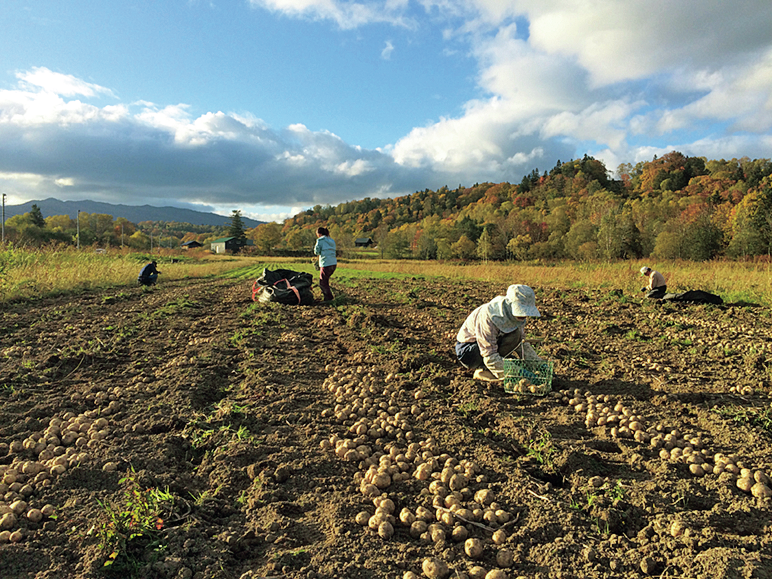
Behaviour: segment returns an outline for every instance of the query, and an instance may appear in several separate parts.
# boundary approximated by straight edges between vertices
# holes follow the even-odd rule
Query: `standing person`
[[[330,238],[328,229],[324,227],[319,227],[316,232],[317,238],[314,248],[314,254],[319,256],[320,278],[320,287],[324,297],[324,301],[329,301],[333,300],[333,295],[329,285],[329,281],[335,270],[337,265],[336,252],[336,245],[334,240]]]
[[[140,285],[144,285],[148,286],[153,285],[156,283],[158,276],[161,272],[157,268],[157,262],[153,260],[144,266],[141,270],[138,277],[138,282]]]
[[[521,359],[541,359],[530,344],[524,341],[524,327],[528,317],[541,317],[535,303],[535,292],[527,285],[510,285],[505,296],[499,296],[475,309],[466,319],[458,333],[455,348],[458,361],[467,369],[475,369],[474,378],[486,381],[498,381],[503,379],[505,374],[503,358],[514,352]]]
[[[643,266],[640,270],[641,275],[650,277],[647,287],[641,288],[641,292],[648,291],[646,297],[660,299],[666,294],[667,288],[664,276],[660,273],[647,266]]]

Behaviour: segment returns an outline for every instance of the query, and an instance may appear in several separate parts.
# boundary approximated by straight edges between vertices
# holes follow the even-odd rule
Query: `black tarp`
[[[690,290],[679,293],[669,293],[661,298],[663,301],[667,301],[683,303],[704,304],[710,304],[719,305],[723,304],[723,300],[721,297],[702,290]]]
[[[312,290],[313,279],[312,274],[283,269],[271,270],[266,268],[261,276],[254,282],[252,290],[252,301],[273,302],[295,305],[308,305],[314,302]]]

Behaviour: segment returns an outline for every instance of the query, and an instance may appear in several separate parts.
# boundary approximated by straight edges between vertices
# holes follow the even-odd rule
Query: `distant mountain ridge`
[[[54,215],[69,215],[73,220],[77,218],[78,210],[88,213],[107,214],[117,218],[122,217],[135,224],[144,221],[182,222],[196,225],[223,226],[230,225],[231,221],[230,217],[187,209],[168,206],[158,207],[147,205],[133,206],[92,201],[63,201],[53,198],[42,200],[34,200],[18,205],[6,205],[5,210],[6,219],[29,212],[33,204],[37,205],[45,218]],[[242,216],[242,220],[245,226],[251,228],[266,222],[258,221]]]

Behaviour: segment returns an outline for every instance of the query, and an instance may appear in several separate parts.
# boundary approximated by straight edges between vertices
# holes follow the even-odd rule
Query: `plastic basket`
[[[551,391],[554,368],[554,362],[545,360],[525,360],[504,358],[504,364],[505,376],[503,381],[505,393],[539,396],[543,396]]]

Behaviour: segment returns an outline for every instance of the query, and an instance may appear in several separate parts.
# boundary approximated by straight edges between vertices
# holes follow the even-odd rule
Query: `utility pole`
[[[124,246],[124,226],[122,222],[121,224],[121,248],[125,247]]]
[[[4,192],[2,195],[2,242],[4,245],[5,239],[5,203],[6,195]]]
[[[77,214],[77,248],[79,251],[80,247],[80,234],[79,219],[79,215],[81,211],[81,210],[78,209]]]

